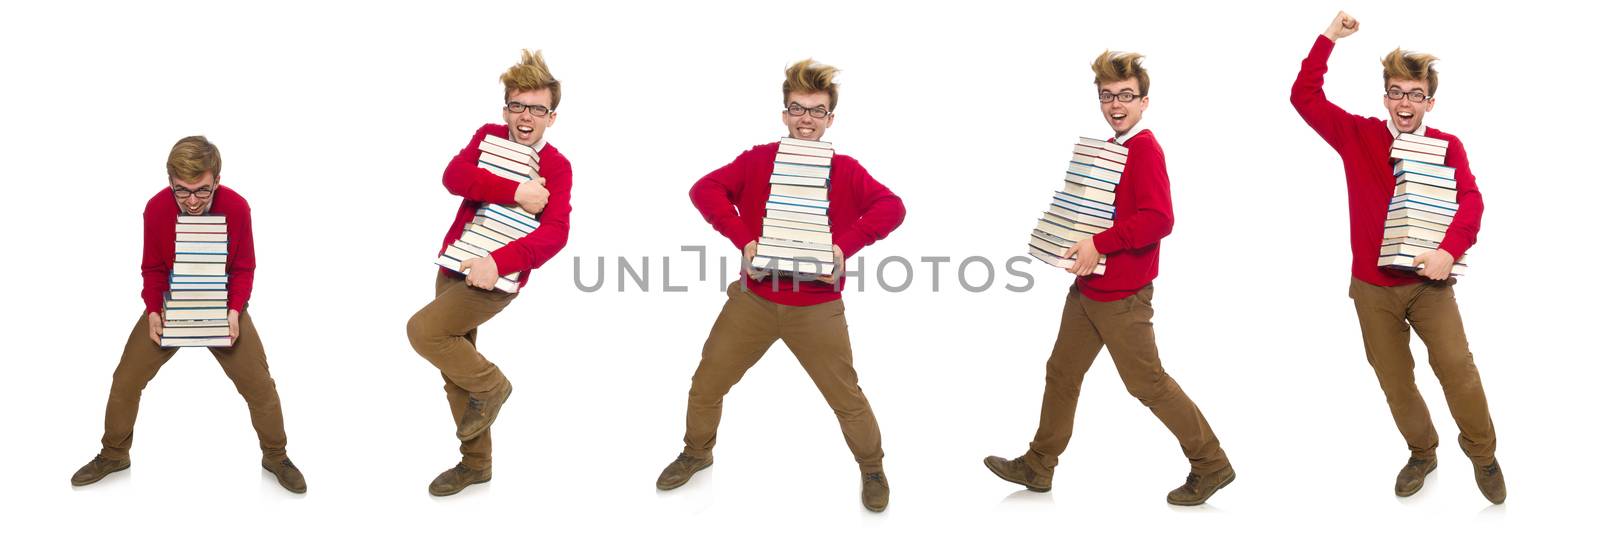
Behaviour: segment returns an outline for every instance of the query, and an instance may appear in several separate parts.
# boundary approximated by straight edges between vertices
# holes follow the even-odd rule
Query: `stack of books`
[[[1081,137],[1075,146],[1068,168],[1063,190],[1057,192],[1030,236],[1029,254],[1055,267],[1068,268],[1075,262],[1075,258],[1066,258],[1067,251],[1079,241],[1088,240],[1094,235],[1111,227],[1115,214],[1115,194],[1127,157],[1127,149],[1113,142]],[[1104,255],[1098,258],[1093,274],[1104,275],[1106,265]]]
[[[754,269],[800,274],[827,275],[834,273],[835,263],[828,213],[829,209],[828,192],[832,156],[831,143],[787,138],[781,138],[771,178],[771,191],[765,207],[766,211],[756,253],[752,263]]]
[[[229,335],[227,299],[227,234],[226,217],[221,215],[181,215],[177,217],[175,255],[169,279],[169,290],[164,299],[163,326],[160,345],[164,347],[231,347],[232,341]]]
[[[1438,249],[1458,208],[1454,168],[1444,166],[1447,141],[1403,132],[1393,143],[1390,157],[1395,160],[1393,171],[1396,179],[1395,192],[1390,204],[1380,249],[1378,264],[1383,267],[1415,271],[1414,259]],[[1466,268],[1463,257],[1450,269],[1453,275],[1462,274]]]
[[[474,258],[487,257],[494,251],[528,234],[539,226],[538,217],[518,207],[485,203],[477,212],[474,218],[465,225],[461,237],[448,246],[436,261],[437,265],[458,273],[467,273],[460,268],[463,261]],[[478,166],[498,176],[521,183],[529,181],[539,170],[538,156],[531,147],[492,135],[486,135],[477,148],[481,151]],[[516,293],[522,273],[498,277],[495,288],[510,293]]]

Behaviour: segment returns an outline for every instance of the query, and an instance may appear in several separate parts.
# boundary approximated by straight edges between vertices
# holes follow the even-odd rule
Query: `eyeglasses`
[[[185,200],[192,196],[203,200],[210,198],[213,194],[213,189],[207,186],[197,190],[191,190],[181,187],[173,186],[171,190],[176,198],[180,200]]]
[[[1142,95],[1126,91],[1114,94],[1107,91],[1103,91],[1099,93],[1099,101],[1102,103],[1110,103],[1113,99],[1125,103],[1131,103],[1137,98],[1142,97]]]
[[[1386,91],[1386,97],[1390,100],[1398,101],[1403,97],[1415,103],[1420,103],[1431,98],[1431,96],[1425,95],[1421,90],[1415,90],[1408,92],[1403,92],[1399,89],[1391,88]]]
[[[816,107],[809,108],[801,106],[797,103],[790,103],[786,108],[787,115],[796,117],[808,114],[812,117],[820,119],[825,118],[830,115],[826,105],[820,105]]]
[[[529,112],[536,117],[546,117],[551,113],[551,109],[542,105],[530,105],[514,101],[508,101],[505,106],[506,110],[513,114],[519,114],[525,111]]]

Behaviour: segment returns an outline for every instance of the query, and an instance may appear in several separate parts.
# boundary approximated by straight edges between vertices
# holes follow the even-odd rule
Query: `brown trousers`
[[[1206,474],[1226,467],[1229,462],[1210,426],[1197,407],[1161,366],[1153,332],[1153,286],[1146,286],[1134,295],[1116,301],[1101,302],[1085,298],[1074,285],[1067,297],[1056,342],[1046,366],[1046,384],[1039,427],[1024,460],[1038,473],[1051,474],[1071,436],[1082,379],[1103,346],[1107,348],[1127,390],[1155,414],[1177,438],[1195,473]]]
[[[1470,459],[1478,465],[1486,465],[1495,459],[1496,438],[1483,387],[1467,342],[1462,321],[1453,291],[1454,279],[1391,287],[1377,286],[1352,278],[1349,293],[1358,316],[1367,357],[1376,374],[1396,424],[1414,457],[1434,458],[1439,439],[1423,399],[1414,382],[1415,364],[1410,349],[1410,333],[1413,328],[1427,347],[1429,363],[1442,386],[1446,401],[1460,431],[1458,442]]]
[[[231,348],[208,348],[245,401],[265,459],[275,460],[286,457],[286,436],[280,402],[275,383],[270,374],[263,345],[247,311],[240,311],[239,336]],[[141,313],[129,336],[119,363],[114,373],[107,404],[101,456],[115,460],[128,460],[142,391],[165,363],[177,353],[180,348],[163,348],[150,339],[147,314]]]
[[[445,382],[444,387],[455,424],[460,424],[470,396],[491,391],[508,381],[501,371],[475,349],[476,329],[504,309],[518,295],[469,287],[463,278],[446,275],[441,271],[436,278],[436,298],[413,315],[407,326],[407,334],[414,350],[440,370]],[[482,470],[491,467],[492,444],[489,430],[485,430],[480,436],[461,443],[462,463],[471,469]]]
[[[862,472],[881,472],[883,456],[879,427],[868,401],[859,387],[851,350],[842,300],[804,307],[785,306],[768,301],[747,290],[740,282],[729,285],[728,298],[704,345],[701,361],[693,377],[688,400],[684,453],[696,457],[709,457],[715,444],[724,396],[778,339],[782,339],[799,361],[836,415],[845,439]]]

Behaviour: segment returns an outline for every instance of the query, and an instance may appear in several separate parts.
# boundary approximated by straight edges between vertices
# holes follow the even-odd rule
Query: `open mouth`
[[[809,138],[815,135],[815,129],[808,127],[796,127],[796,133],[802,138]]]
[[[534,134],[534,129],[529,126],[517,126],[516,129],[519,138],[525,139],[530,137]]]

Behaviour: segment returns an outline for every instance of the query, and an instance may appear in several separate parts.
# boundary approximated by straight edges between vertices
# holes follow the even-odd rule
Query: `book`
[[[779,272],[797,274],[826,275],[834,273],[834,263],[813,260],[797,260],[757,255],[753,258],[751,264],[751,268],[772,272]]]
[[[1455,171],[1453,167],[1431,164],[1417,161],[1405,160],[1400,160],[1395,163],[1393,170],[1394,175],[1398,176],[1404,173],[1412,173],[1436,177],[1441,179],[1454,180]]]
[[[1115,191],[1094,187],[1088,186],[1073,182],[1069,179],[1063,186],[1061,192],[1079,198],[1101,203],[1109,206],[1114,205],[1115,199]],[[1069,175],[1069,178],[1076,177]]]
[[[1070,162],[1067,171],[1070,176],[1075,175],[1098,180],[1111,184],[1111,188],[1114,188],[1115,184],[1120,181],[1121,172],[1087,165],[1075,162]]]
[[[1416,161],[1439,165],[1443,165],[1445,161],[1444,156],[1427,153],[1405,150],[1406,149],[1393,148],[1390,153],[1391,158]]]
[[[1456,203],[1456,191],[1453,189],[1446,189],[1430,185],[1413,182],[1400,182],[1396,184],[1395,195],[1413,194],[1445,201],[1453,204]]]
[[[1453,215],[1438,213],[1421,209],[1409,208],[1400,208],[1389,211],[1386,218],[1390,221],[1394,221],[1398,219],[1409,220],[1413,220],[1430,223],[1439,226],[1448,227],[1453,219]]]
[[[1029,250],[1029,254],[1035,258],[1055,267],[1066,269],[1071,267],[1075,262],[1077,258],[1062,258],[1030,245]],[[1096,266],[1092,273],[1096,275],[1104,275],[1106,267],[1103,258]]]
[[[1446,148],[1443,146],[1439,146],[1427,143],[1422,143],[1409,140],[1407,137],[1402,137],[1395,140],[1392,144],[1392,149],[1397,149],[1420,153],[1424,153],[1441,157],[1445,156]]]
[[[1423,267],[1414,266],[1416,256],[1411,256],[1403,254],[1393,254],[1391,255],[1380,256],[1379,265],[1387,268],[1410,271],[1418,271]],[[1459,276],[1465,273],[1467,265],[1459,262],[1453,264],[1449,274],[1453,276]]]
[[[827,199],[828,193],[826,188],[810,186],[803,186],[779,184],[772,184],[770,194],[776,196],[782,196],[821,201],[825,203]]]
[[[1383,239],[1386,241],[1394,239],[1401,239],[1409,237],[1422,239],[1430,241],[1442,242],[1445,235],[1444,231],[1414,226],[1396,225],[1398,226],[1386,226],[1384,230]]]

